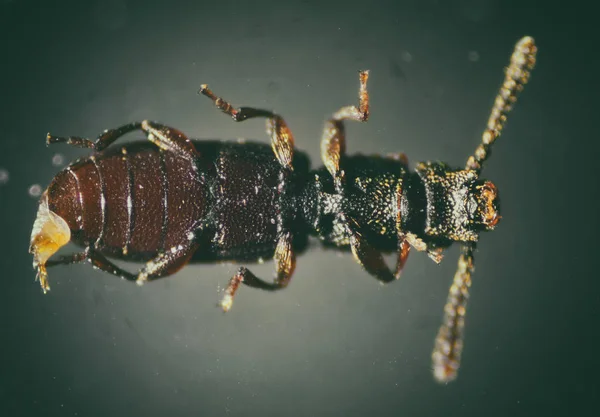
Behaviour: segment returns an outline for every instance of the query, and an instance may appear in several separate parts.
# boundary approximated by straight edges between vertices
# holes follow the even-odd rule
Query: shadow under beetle
[[[493,143],[498,138],[518,92],[522,90],[535,63],[536,48],[533,39],[526,36],[517,43],[481,143],[462,170],[436,162],[421,162],[410,173],[405,155],[381,156],[346,155],[344,121],[366,121],[369,115],[368,71],[360,71],[359,105],[340,108],[326,123],[320,145],[323,167],[310,171],[308,157],[294,149],[293,135],[282,117],[269,111],[249,107],[235,108],[203,85],[199,92],[211,99],[218,108],[238,122],[257,117],[265,118],[272,145],[189,140],[182,131],[149,121],[135,122],[104,132],[94,141],[84,138],[47,136],[47,144],[63,142],[73,146],[94,149],[92,156],[75,161],[57,175],[42,196],[32,233],[30,251],[43,291],[49,290],[46,267],[87,261],[99,269],[140,284],[175,273],[193,257],[209,261],[228,260],[247,261],[273,256],[276,270],[274,282],[263,281],[242,266],[231,279],[219,306],[228,312],[240,283],[265,290],[277,290],[287,286],[295,268],[295,252],[306,243],[308,235],[315,235],[326,244],[350,248],[356,261],[382,283],[398,280],[411,248],[425,252],[436,262],[441,262],[443,249],[458,241],[463,246],[432,357],[434,377],[443,383],[456,378],[461,356],[465,310],[474,265],[473,255],[480,231],[493,230],[500,218],[498,194],[495,185],[478,177]],[[110,146],[122,136],[138,129],[145,133],[149,142]],[[136,275],[128,272],[109,261],[107,257],[146,262]],[[49,260],[69,240],[85,248],[82,252]],[[397,251],[396,269],[390,270],[383,260],[382,252]]]

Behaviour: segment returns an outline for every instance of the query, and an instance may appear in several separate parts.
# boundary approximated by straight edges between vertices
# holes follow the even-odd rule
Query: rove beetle
[[[359,105],[341,108],[326,122],[321,143],[322,167],[310,170],[308,156],[295,150],[293,135],[282,117],[267,110],[246,107],[236,108],[203,85],[198,92],[212,100],[215,106],[238,122],[253,118],[266,118],[272,149],[262,144],[190,140],[182,131],[149,121],[135,122],[103,132],[95,141],[78,137],[59,137],[48,134],[47,144],[62,143],[95,150],[91,156],[76,161],[58,173],[42,196],[32,233],[30,251],[44,293],[49,290],[46,267],[87,261],[99,269],[140,284],[175,273],[192,259],[250,261],[272,256],[275,262],[274,282],[264,281],[242,266],[230,280],[220,305],[227,312],[240,284],[271,291],[287,287],[296,266],[295,254],[305,246],[309,235],[317,236],[324,244],[350,248],[357,263],[382,283],[398,280],[411,248],[426,252],[436,263],[442,260],[442,251],[456,241],[463,246],[432,356],[434,377],[444,383],[456,378],[461,356],[465,310],[474,266],[473,255],[480,232],[494,229],[500,219],[497,187],[479,177],[483,165],[533,67],[537,50],[532,37],[524,37],[517,43],[480,144],[462,170],[437,162],[420,162],[411,173],[404,154],[388,157],[345,154],[344,121],[367,121],[369,114],[368,71],[360,71]],[[144,131],[148,141],[111,147],[119,137],[136,130]],[[136,275],[128,272],[112,263],[107,257],[146,262]],[[60,248],[71,241],[83,247],[84,251],[49,260]],[[390,270],[384,262],[382,252],[397,251],[396,269]]]

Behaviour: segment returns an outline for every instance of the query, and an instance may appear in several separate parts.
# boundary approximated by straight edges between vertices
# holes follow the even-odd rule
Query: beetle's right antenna
[[[505,72],[506,74],[505,79],[496,98],[488,121],[487,128],[484,132],[482,138],[482,143],[477,148],[474,154],[468,158],[466,169],[475,170],[479,176],[482,169],[483,164],[489,156],[491,146],[500,135],[506,121],[508,112],[511,110],[517,98],[517,94],[522,91],[524,86],[529,81],[530,71],[535,67],[537,48],[532,37],[526,36],[517,42],[508,67]]]
[[[464,321],[471,283],[471,279],[474,269],[474,262],[473,253],[475,249],[475,244],[462,246],[458,262],[458,267],[453,280],[444,309],[444,318],[435,341],[435,347],[432,355],[433,375],[438,382],[447,383],[455,379],[460,365],[463,343]]]

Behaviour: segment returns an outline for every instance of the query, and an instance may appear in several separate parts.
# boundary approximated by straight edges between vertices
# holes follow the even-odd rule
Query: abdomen
[[[188,242],[189,236],[200,224],[207,212],[207,187],[200,177],[196,164],[171,153],[162,151],[150,143],[138,143],[120,147],[113,147],[106,151],[75,162],[57,175],[48,189],[49,208],[63,218],[71,229],[73,242],[83,246],[92,246],[104,254],[142,260],[154,257],[157,253]]]

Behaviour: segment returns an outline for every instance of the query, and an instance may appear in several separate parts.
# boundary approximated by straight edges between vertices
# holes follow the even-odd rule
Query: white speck
[[[9,173],[6,169],[0,168],[0,185],[6,184],[8,182],[9,178]]]
[[[259,264],[263,264],[264,263],[264,259],[261,257],[260,258],[259,257],[257,261]]]
[[[231,294],[225,294],[221,302],[220,303],[221,308],[226,312],[230,310],[232,306],[233,300],[233,296],[232,298]]]
[[[476,51],[469,51],[468,56],[468,60],[472,62],[478,62],[480,57],[478,52]]]
[[[42,189],[40,185],[38,184],[34,184],[30,186],[28,190],[28,194],[32,197],[38,197],[41,195],[42,191]]]
[[[411,62],[413,58],[411,54],[407,51],[406,51],[402,53],[401,57],[403,61],[407,62]]]
[[[140,184],[139,183],[138,188],[143,189],[144,187]]]
[[[65,165],[64,164],[64,157],[62,154],[58,153],[52,157],[52,164],[57,167]]]
[[[189,232],[187,235],[188,240],[193,240],[195,236],[196,235],[192,232]]]
[[[259,187],[257,186],[255,186],[255,192],[257,195],[259,191]]]
[[[276,222],[274,218],[273,218],[270,220],[271,224],[275,224]]]

